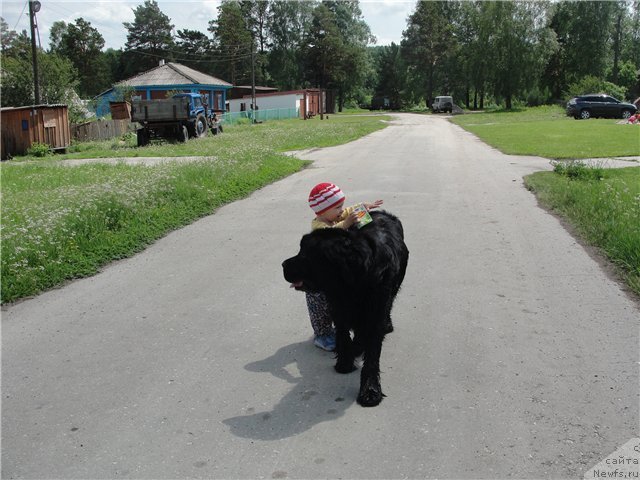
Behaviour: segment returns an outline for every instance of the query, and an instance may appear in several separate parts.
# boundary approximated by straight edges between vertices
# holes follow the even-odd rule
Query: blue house
[[[121,88],[131,88],[144,99],[161,99],[166,98],[169,92],[187,92],[200,93],[204,95],[210,108],[224,112],[227,99],[227,91],[232,88],[231,84],[222,80],[177,63],[161,61],[159,66],[130,78],[117,83],[110,89],[95,97],[96,103],[96,116],[102,117],[110,113],[109,101],[123,100],[117,97]]]

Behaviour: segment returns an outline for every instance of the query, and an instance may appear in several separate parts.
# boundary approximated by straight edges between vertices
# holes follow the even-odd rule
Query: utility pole
[[[29,9],[30,23],[31,39],[34,83],[34,96],[36,105],[40,104],[39,82],[38,73],[37,50],[36,44],[35,29],[37,28],[36,24],[35,15],[40,9],[41,5],[39,1],[29,0]]]
[[[251,52],[252,74],[252,104],[253,116],[252,123],[256,123],[256,105],[255,82],[255,55],[253,41],[253,34],[252,36]]]

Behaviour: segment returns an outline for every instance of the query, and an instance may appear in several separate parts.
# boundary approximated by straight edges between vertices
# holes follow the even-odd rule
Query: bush
[[[526,93],[526,104],[530,107],[534,107],[548,104],[551,100],[551,94],[548,88],[541,88],[536,86],[534,87]]]
[[[610,95],[621,101],[626,99],[625,88],[603,80],[593,76],[586,76],[581,80],[570,85],[565,95],[570,98],[576,96],[592,93],[602,93]]]
[[[560,175],[568,177],[571,180],[594,180],[598,181],[604,179],[604,168],[588,166],[583,161],[557,161],[553,163],[554,167],[554,172]]]
[[[44,157],[49,155],[52,153],[49,145],[42,143],[38,142],[34,142],[27,150],[27,155],[37,157]]]

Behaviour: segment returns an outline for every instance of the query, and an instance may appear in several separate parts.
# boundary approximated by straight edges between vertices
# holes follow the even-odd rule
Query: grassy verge
[[[558,213],[570,221],[587,242],[600,248],[619,269],[629,286],[636,294],[640,295],[640,168],[635,167],[609,170],[589,169],[579,165],[569,168],[557,168],[555,172],[540,172],[525,177],[526,186],[535,192],[542,205]]]
[[[619,120],[611,119],[592,119],[585,121],[567,117],[560,107],[545,106],[514,111],[502,111],[490,113],[475,113],[453,117],[452,121],[476,135],[485,142],[505,153],[516,155],[533,155],[557,159],[569,159],[596,158],[640,155],[640,130],[639,126],[618,124]]]
[[[293,120],[226,128],[224,134],[177,144],[158,142],[144,148],[135,149],[122,140],[84,145],[82,151],[26,163],[5,162],[1,168],[2,178],[1,303],[13,301],[61,284],[66,280],[93,274],[109,261],[127,257],[169,232],[212,212],[221,205],[243,197],[263,186],[303,168],[306,162],[281,154],[285,151],[345,143],[384,127],[379,117],[346,117],[305,121]],[[168,162],[153,166],[114,164],[90,164],[71,167],[58,165],[56,159],[137,156],[192,156],[207,156],[205,160],[190,163]]]

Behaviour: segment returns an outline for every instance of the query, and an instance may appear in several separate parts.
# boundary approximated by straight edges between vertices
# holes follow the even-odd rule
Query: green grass
[[[575,120],[565,115],[564,110],[559,107],[546,106],[515,111],[502,111],[487,113],[473,113],[454,117],[452,121],[476,135],[485,142],[507,154],[518,155],[533,155],[556,159],[572,159],[635,156],[640,155],[640,128],[634,125],[618,124],[620,120],[608,119]]]
[[[170,157],[193,156],[217,156],[219,151],[225,154],[233,154],[238,149],[246,148],[246,144],[257,139],[261,142],[268,138],[268,147],[276,151],[292,150],[314,146],[328,146],[353,140],[385,126],[380,120],[390,118],[382,116],[369,119],[345,117],[331,115],[329,119],[322,120],[318,117],[304,121],[297,119],[264,122],[263,124],[224,126],[224,134],[200,139],[193,139],[183,143],[170,140],[153,140],[150,145],[137,149],[135,135],[131,134],[105,141],[75,143],[68,149],[68,153],[49,156],[47,160],[122,157]],[[13,161],[42,160],[37,157],[20,156]]]
[[[636,294],[640,295],[640,168],[636,167],[621,169],[605,169],[593,170],[578,166],[572,169],[558,168],[562,173],[552,172],[539,172],[525,177],[525,183],[529,189],[535,192],[541,204],[568,219],[589,244],[597,246],[619,269],[629,286]]]
[[[215,211],[219,206],[246,196],[256,189],[301,169],[307,163],[281,153],[285,151],[345,143],[384,127],[380,117],[333,117],[329,120],[292,120],[226,128],[224,134],[177,144],[158,142],[140,149],[129,147],[131,140],[117,140],[80,145],[74,153],[26,162],[4,162],[1,167],[2,180],[1,301],[5,303],[35,294],[71,279],[94,274],[109,261],[130,256],[167,233]],[[189,163],[168,161],[154,166],[115,164],[91,164],[75,166],[60,166],[57,159],[123,156],[189,156],[194,155],[208,157],[203,160]]]

